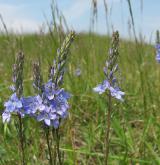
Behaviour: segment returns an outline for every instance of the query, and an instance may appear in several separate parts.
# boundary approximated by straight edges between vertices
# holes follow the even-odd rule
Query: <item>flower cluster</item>
[[[57,128],[59,125],[59,121],[67,117],[69,107],[68,100],[70,98],[70,94],[64,91],[64,89],[54,89],[54,85],[50,80],[49,82],[45,84],[45,89],[43,94],[42,95],[42,103],[43,107],[39,113],[37,117],[38,122],[39,121],[44,120],[44,121],[47,125],[51,125],[55,127],[53,128]]]
[[[160,64],[160,44],[158,43],[157,42],[156,49],[156,58],[157,62],[159,62]]]
[[[34,63],[33,67],[34,77],[33,75],[34,80],[33,85],[38,95],[26,97],[22,97],[22,76],[18,75],[22,75],[22,71],[15,67],[13,77],[15,85],[13,87],[15,92],[16,91],[11,97],[4,105],[6,108],[3,114],[2,113],[3,121],[4,122],[9,122],[11,117],[10,113],[14,112],[20,114],[21,117],[24,117],[26,115],[33,117],[39,121],[44,121],[44,123],[48,126],[53,126],[55,129],[58,128],[61,120],[67,117],[69,107],[68,100],[70,98],[70,94],[65,91],[61,86],[63,82],[64,70],[65,65],[70,45],[75,35],[72,31],[66,38],[62,46],[58,51],[57,57],[54,61],[53,65],[50,69],[49,75],[49,79],[47,83],[43,83],[42,77],[40,71],[40,67],[39,63]],[[21,64],[20,64],[16,66],[21,66]]]
[[[156,35],[156,47],[155,45],[156,51],[156,58],[155,58],[158,63],[160,63],[160,37],[159,30],[157,30]]]
[[[15,113],[23,117],[25,116],[25,111],[24,113],[22,102],[23,84],[23,69],[24,59],[24,55],[21,51],[17,56],[15,64],[13,66],[13,83],[15,84],[10,87],[13,92],[14,92],[9,99],[9,100],[4,103],[5,110],[4,111],[2,115],[2,118],[3,122],[9,122],[11,117],[11,113]]]
[[[44,85],[44,90],[41,95],[33,96],[34,97],[23,98],[22,101],[23,106],[25,113],[30,115],[31,116],[35,117],[38,121],[44,121],[45,124],[49,126],[54,126],[54,128],[58,128],[60,120],[66,118],[67,116],[69,107],[68,100],[70,97],[69,93],[65,92],[64,89],[54,89],[54,85],[51,80],[45,84]]]
[[[96,87],[92,89],[94,90],[94,91],[100,94],[104,93],[107,89],[109,90],[112,97],[114,97],[119,100],[123,101],[123,96],[125,93],[121,91],[120,90],[118,87],[112,87],[107,79],[105,80],[100,84]]]
[[[119,54],[118,50],[119,40],[119,34],[120,33],[117,32],[113,33],[112,44],[110,49],[109,52],[108,61],[107,59],[106,66],[104,68],[104,73],[106,77],[106,79],[100,84],[97,87],[93,88],[94,91],[100,94],[104,93],[107,89],[110,92],[111,96],[119,100],[123,101],[123,97],[125,93],[121,91],[119,87],[118,86],[118,82],[115,76],[115,73],[118,71],[117,58]]]
[[[10,99],[6,102],[4,103],[5,109],[5,110],[2,115],[3,122],[8,122],[10,121],[11,113],[15,112],[20,114],[23,118],[24,114],[24,112],[22,110],[22,103],[21,99],[18,98],[16,93],[15,93],[11,95]]]

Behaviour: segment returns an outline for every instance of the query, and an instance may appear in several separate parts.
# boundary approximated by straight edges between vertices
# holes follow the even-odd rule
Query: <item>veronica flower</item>
[[[75,76],[80,76],[81,74],[81,69],[79,68],[78,67],[75,71]]]
[[[48,126],[53,126],[55,129],[59,127],[60,123],[61,120],[67,117],[69,107],[68,100],[70,98],[70,94],[64,90],[61,86],[63,82],[63,78],[65,69],[65,65],[67,58],[69,48],[74,37],[74,32],[71,32],[67,38],[66,36],[66,38],[61,48],[62,49],[58,49],[56,58],[53,62],[53,64],[50,68],[49,75],[49,79],[47,83],[43,83],[42,81],[42,77],[40,71],[40,67],[39,63],[34,63],[33,72],[34,70],[34,80],[33,85],[38,95],[33,97],[23,98],[22,101],[25,113],[31,116],[33,116],[39,121],[44,121],[44,123]]]
[[[70,97],[69,93],[65,92],[64,89],[54,89],[55,84],[50,81],[44,85],[44,91],[42,94],[42,104],[44,108],[40,109],[36,108],[38,109],[37,120],[40,121],[44,121],[46,125],[51,126],[55,127],[53,128],[58,128],[59,124],[59,120],[63,119],[67,117],[69,107],[68,100]]]
[[[22,102],[24,110],[24,113],[29,115],[31,116],[35,116],[37,111],[37,110],[41,111],[45,109],[45,105],[44,107],[42,99],[40,96],[41,95],[36,95],[38,96],[30,96],[25,98],[25,97],[22,98]]]
[[[111,97],[113,97],[117,99],[118,100],[123,101],[123,96],[126,94],[120,90],[118,80],[117,75],[119,68],[118,69],[117,59],[119,55],[119,50],[118,52],[119,44],[119,35],[118,31],[117,31],[113,33],[112,37],[112,41],[111,46],[108,53],[108,58],[106,62],[106,64],[103,70],[104,71],[105,79],[103,82],[94,88],[92,89],[96,92],[100,94],[105,93],[107,90],[108,92],[108,107],[107,109],[105,119],[106,117],[106,122],[105,139],[105,143],[104,141],[105,147],[105,160],[104,164],[108,164],[109,146],[109,139],[111,122],[112,108],[112,101]]]
[[[115,75],[118,70],[117,58],[119,54],[118,49],[118,43],[119,41],[118,36],[119,38],[118,33],[116,33],[113,35],[113,39],[111,48],[109,50],[108,60],[106,61],[106,65],[103,70],[106,78],[105,79],[102,83],[98,85],[94,88],[93,87],[93,91],[99,93],[99,94],[103,94],[104,92],[108,90],[110,92],[111,96],[121,101],[123,101],[123,97],[125,94],[126,93],[122,92],[118,86],[117,77],[116,79]]]
[[[2,114],[2,118],[3,122],[9,122],[11,117],[11,113],[15,113],[19,115],[20,115],[21,118],[25,116],[25,113],[23,109],[22,101],[21,97],[22,98],[23,87],[22,82],[23,80],[22,75],[23,69],[24,57],[23,53],[20,52],[17,57],[16,62],[13,66],[13,81],[14,85],[11,85],[10,88],[12,91],[13,92],[14,92],[10,97],[4,104],[5,109],[3,113]]]
[[[157,62],[159,62],[160,64],[160,44],[158,43],[157,42],[156,49],[156,58]]]
[[[59,120],[66,118],[68,114],[69,105],[68,102],[69,97],[70,99],[70,94],[65,91],[64,90],[63,88],[59,89],[54,89],[54,84],[50,81],[44,85],[44,90],[41,95],[34,96],[32,97],[22,98],[22,102],[25,114],[30,114],[28,115],[33,116],[39,121],[44,121],[45,124],[49,126],[53,126],[54,128],[58,128],[59,124]]]
[[[42,91],[41,94],[42,102],[45,107],[41,112],[40,110],[37,117],[38,121],[44,121],[46,125],[51,126],[55,127],[53,128],[58,128],[61,120],[67,117],[69,107],[68,100],[70,97],[69,93],[68,93],[60,86],[63,84],[63,80],[65,68],[65,66],[67,59],[69,51],[69,48],[72,42],[75,35],[74,32],[71,32],[66,38],[63,43],[61,48],[57,50],[57,56],[55,60],[53,61],[53,65],[51,66],[49,74],[49,78],[50,78],[47,83],[46,83],[41,87]]]
[[[18,132],[20,145],[21,157],[21,164],[26,164],[25,160],[25,156],[24,137],[24,131],[22,118],[25,116],[25,112],[24,112],[22,100],[23,88],[23,69],[24,59],[24,55],[21,51],[17,56],[15,64],[13,66],[13,75],[12,80],[14,84],[10,87],[13,93],[8,100],[4,104],[5,109],[2,115],[2,118],[3,122],[9,122],[11,117],[11,114],[14,113],[18,116],[19,121],[18,128]]]
[[[15,112],[16,113],[20,114],[22,118],[25,115],[22,108],[23,106],[22,107],[22,102],[17,96],[15,92],[14,94],[12,94],[8,101],[7,100],[4,104],[5,108],[3,115],[2,113],[3,122],[8,122],[10,121],[11,113]],[[7,117],[8,115],[8,119]]]
[[[117,88],[110,87],[110,91],[111,95],[112,96],[117,99],[123,101],[123,96],[126,94],[124,92],[120,91],[120,90],[117,86]]]
[[[112,96],[117,99],[123,101],[123,98],[122,97],[126,94],[124,92],[120,91],[121,90],[117,87],[115,87],[115,88],[111,86],[108,80],[104,80],[102,83],[97,86],[98,87],[93,88],[94,92],[96,92],[100,94],[104,93],[107,89],[110,91],[111,95]]]
[[[109,84],[108,80],[104,80],[102,83],[97,86],[98,87],[93,88],[94,91],[100,94],[104,93],[106,90],[107,89],[111,88],[110,87],[110,82]]]
[[[8,122],[9,122],[11,117],[11,113],[6,111],[5,110],[2,114],[2,119],[3,123]]]

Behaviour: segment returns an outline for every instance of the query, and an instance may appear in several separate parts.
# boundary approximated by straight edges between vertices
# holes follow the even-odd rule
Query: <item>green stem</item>
[[[56,148],[55,137],[55,129],[53,127],[52,131],[52,135],[54,143],[54,156],[53,154],[54,158],[54,165],[56,165],[57,160],[56,162],[57,158]]]
[[[107,121],[106,129],[105,144],[105,165],[109,164],[108,163],[109,149],[109,136],[110,132],[111,118],[111,114],[112,104],[111,99],[111,95],[109,92],[108,99],[108,112],[106,116],[106,123]]]
[[[55,164],[53,165],[56,165],[57,156],[58,157],[59,165],[62,165],[63,164],[60,150],[60,144],[59,146],[60,142],[59,129],[60,128],[54,129],[53,127],[52,131],[52,135],[55,142],[54,149],[54,156]]]
[[[21,157],[21,164],[23,165],[27,164],[25,163],[25,159],[24,146],[24,140],[23,127],[22,119],[20,114],[18,114],[19,122],[19,135],[20,143]]]
[[[50,165],[53,165],[52,156],[51,148],[49,140],[49,129],[48,127],[46,131],[45,129],[45,133],[47,142],[48,151],[49,155],[49,161]]]
[[[56,140],[57,152],[59,163],[61,165],[62,165],[62,161],[61,156],[59,144],[60,142],[59,129],[59,127],[56,131]]]

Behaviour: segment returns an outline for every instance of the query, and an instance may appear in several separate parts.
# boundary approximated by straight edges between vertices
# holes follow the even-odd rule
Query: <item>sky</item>
[[[50,22],[52,20],[51,13],[51,0],[0,0],[0,13],[9,31],[13,31],[19,33],[29,33],[38,32],[41,26],[46,23],[46,19]],[[97,23],[95,26],[94,31],[100,34],[106,34],[109,28],[110,34],[112,30],[119,30],[121,36],[125,38],[129,38],[132,34],[132,30],[130,28],[130,18],[127,0],[106,0],[108,9],[108,25],[107,27],[105,13],[103,2],[103,0],[98,0],[98,16]],[[155,31],[160,28],[160,15],[159,10],[160,4],[160,0],[131,0],[135,25],[137,36],[141,35],[145,40],[150,41],[154,41],[155,37]],[[65,17],[67,22],[68,26],[72,29],[79,32],[84,31],[89,31],[90,26],[91,10],[91,0],[57,0],[58,7]],[[2,23],[0,21],[0,30],[3,31],[4,29]]]

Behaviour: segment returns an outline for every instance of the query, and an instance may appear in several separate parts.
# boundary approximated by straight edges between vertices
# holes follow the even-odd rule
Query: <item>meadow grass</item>
[[[121,87],[126,93],[125,100],[122,104],[116,101],[113,102],[113,112],[111,125],[110,144],[109,164],[160,164],[160,142],[159,138],[160,132],[160,115],[159,111],[160,95],[159,97],[160,86],[159,82],[160,78],[160,67],[155,60],[155,51],[153,46],[142,42],[137,44],[129,41],[120,40],[120,49],[119,63],[121,70]],[[106,36],[102,36],[94,34],[82,34],[77,34],[75,41],[71,47],[67,70],[65,77],[65,89],[73,95],[70,102],[71,108],[69,118],[63,122],[60,130],[61,138],[61,144],[60,148],[65,154],[65,164],[79,164],[90,165],[103,164],[104,160],[103,152],[105,131],[105,114],[107,107],[106,97],[102,95],[101,97],[94,93],[92,88],[104,79],[103,69],[110,44],[110,38]],[[12,70],[12,65],[14,62],[16,53],[22,49],[25,55],[24,78],[24,95],[27,96],[33,94],[32,81],[32,64],[35,59],[40,59],[44,80],[48,79],[48,69],[52,62],[60,43],[57,37],[53,39],[50,35],[44,34],[16,36],[13,33],[8,36],[4,35],[0,35],[0,97],[1,113],[3,110],[3,102],[7,99],[10,92],[8,88],[11,84]],[[24,123],[25,127],[26,143],[26,156],[29,165],[38,164],[36,165],[48,164],[48,158],[46,142],[40,124],[32,119],[26,118]],[[0,165],[20,164],[20,160],[18,150],[18,143],[16,127],[16,116],[9,125],[3,125],[0,120]],[[77,68],[81,68],[81,76],[75,76],[75,72]],[[137,46],[140,53],[137,53]],[[144,106],[144,96],[145,98],[145,109]],[[143,76],[143,84],[141,79]]]

